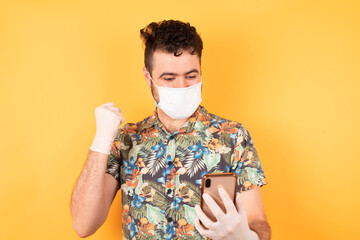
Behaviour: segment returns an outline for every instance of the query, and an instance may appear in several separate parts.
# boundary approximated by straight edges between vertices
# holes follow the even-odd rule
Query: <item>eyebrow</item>
[[[170,72],[164,72],[158,77],[160,78],[164,76],[164,75],[168,75],[177,76],[178,74]],[[189,71],[184,74],[185,75],[196,72],[196,73],[200,73],[199,72],[197,69],[193,69]]]

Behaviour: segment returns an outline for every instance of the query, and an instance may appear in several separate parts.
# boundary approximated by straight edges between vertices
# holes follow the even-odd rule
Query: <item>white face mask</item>
[[[149,72],[149,74],[151,79],[157,88],[159,93],[160,98],[159,103],[156,103],[155,99],[154,99],[156,106],[160,108],[169,116],[174,119],[184,119],[190,117],[195,111],[198,107],[202,100],[201,96],[202,76],[200,83],[195,84],[189,87],[183,88],[158,87],[153,80]]]

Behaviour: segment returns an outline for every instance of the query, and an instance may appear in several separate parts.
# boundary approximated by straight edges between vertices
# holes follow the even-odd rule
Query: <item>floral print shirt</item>
[[[250,134],[241,123],[231,121],[210,113],[200,104],[196,111],[178,131],[170,133],[159,120],[155,109],[152,115],[137,123],[128,123],[120,128],[111,147],[106,172],[114,177],[121,184],[122,202],[122,226],[124,239],[209,239],[199,234],[195,227],[195,220],[197,216],[194,206],[200,204],[202,176],[206,173],[227,172],[235,172],[238,176],[238,192],[246,191],[267,184],[259,158]]]

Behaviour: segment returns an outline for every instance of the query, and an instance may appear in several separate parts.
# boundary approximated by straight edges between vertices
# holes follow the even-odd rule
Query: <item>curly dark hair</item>
[[[189,50],[191,54],[197,54],[201,64],[201,55],[203,47],[203,43],[201,37],[197,32],[195,27],[191,26],[187,21],[187,23],[177,20],[165,20],[158,22],[153,22],[149,24],[144,28],[140,30],[140,36],[145,46],[144,56],[144,60],[145,66],[151,74],[153,68],[152,57],[154,52],[157,50],[164,51],[170,53],[174,53],[174,56],[180,56],[183,50]]]

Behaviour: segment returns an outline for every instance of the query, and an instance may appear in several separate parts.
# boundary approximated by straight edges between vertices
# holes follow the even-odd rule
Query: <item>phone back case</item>
[[[218,192],[218,188],[223,187],[235,204],[236,191],[237,185],[237,175],[234,173],[210,173],[204,175],[202,179],[201,193],[201,207],[206,215],[213,221],[215,222],[217,221],[216,217],[212,214],[211,210],[203,199],[202,196],[203,193],[208,193],[215,201],[224,212],[226,212],[226,209]],[[207,188],[205,184],[207,179],[211,179],[211,184]]]

